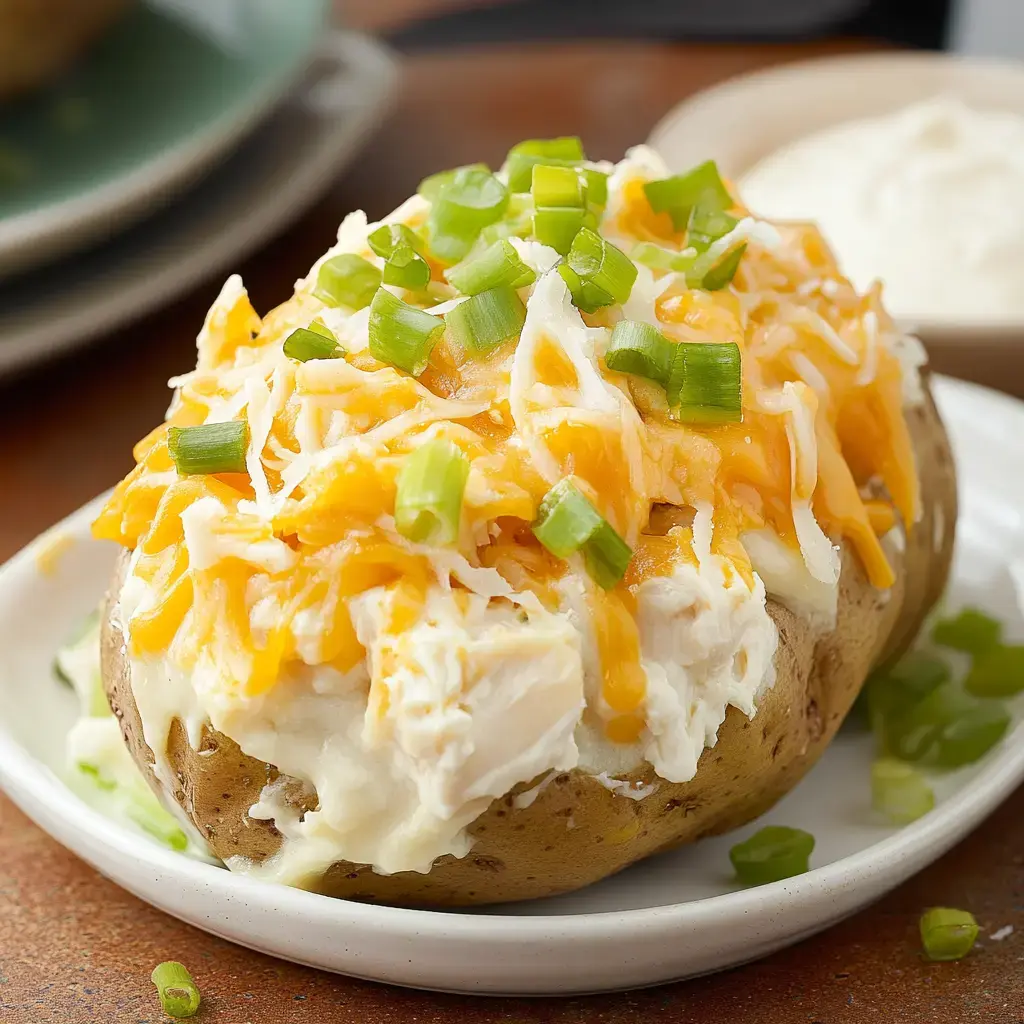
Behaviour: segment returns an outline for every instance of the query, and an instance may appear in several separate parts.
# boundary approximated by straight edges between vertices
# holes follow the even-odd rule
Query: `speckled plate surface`
[[[264,884],[186,858],[106,819],[77,799],[61,780],[63,739],[74,716],[74,699],[51,675],[52,653],[99,600],[114,560],[114,548],[88,538],[96,502],[54,528],[0,570],[0,784],[41,827],[122,886],[171,915],[255,949],[332,971],[398,984],[471,993],[576,993],[649,985],[724,968],[761,956],[823,929],[876,899],[952,847],[1024,779],[1024,727],[1018,700],[1013,732],[979,763],[936,780],[937,806],[929,815],[900,830],[880,824],[869,811],[870,736],[845,728],[806,779],[755,826],[649,860],[578,894],[462,913],[368,906]],[[978,604],[1006,621],[1010,637],[1024,637],[1019,607],[1024,580],[1024,482],[1007,470],[1010,449],[1024,436],[1024,404],[978,387],[940,377],[934,390],[951,434],[960,468],[961,516],[951,601]],[[818,838],[810,873],[755,889],[739,889],[730,877],[728,847],[766,822],[804,827]]]

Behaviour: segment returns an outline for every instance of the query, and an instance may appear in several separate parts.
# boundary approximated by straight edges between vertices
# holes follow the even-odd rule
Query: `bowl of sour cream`
[[[934,53],[884,53],[825,59],[793,64],[737,78],[695,96],[670,112],[656,128],[650,140],[674,169],[684,169],[713,155],[752,211],[770,218],[818,221],[854,284],[863,289],[875,279],[883,280],[886,305],[897,318],[917,331],[937,355],[940,349],[990,359],[993,348],[1024,341],[1024,66]],[[967,368],[940,358],[945,369]]]

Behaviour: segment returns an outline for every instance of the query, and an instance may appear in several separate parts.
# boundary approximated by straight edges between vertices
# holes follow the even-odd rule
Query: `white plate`
[[[948,53],[882,53],[818,59],[739,76],[702,92],[678,105],[659,122],[648,139],[673,169],[681,170],[712,157],[725,174],[736,181],[766,155],[810,133],[850,120],[881,115],[939,94],[954,96],[979,107],[1024,114],[1024,65],[966,58]],[[917,319],[911,327],[930,345],[944,346],[1016,344],[1024,340],[1024,321],[955,322]]]
[[[0,570],[0,781],[14,800],[43,828],[126,889],[185,921],[258,950],[326,969],[403,985],[475,993],[576,993],[648,985],[708,972],[755,958],[819,931],[876,899],[953,846],[1024,779],[1024,726],[1018,722],[1010,736],[980,763],[943,778],[935,811],[898,832],[873,821],[868,805],[869,736],[845,730],[806,779],[762,820],[804,827],[817,836],[812,872],[756,889],[735,889],[728,867],[728,847],[758,826],[655,858],[577,894],[464,913],[376,907],[263,884],[184,857],[106,820],[78,800],[60,781],[64,732],[74,717],[73,698],[49,675],[52,654],[99,598],[114,559],[113,548],[87,538],[96,503],[79,511]],[[1010,574],[1015,558],[1024,585],[1024,482],[1008,471],[1007,447],[1024,435],[1024,404],[975,386],[940,378],[935,388],[959,457],[963,506],[953,600],[977,603],[1004,618],[1018,637],[1022,627]],[[40,573],[38,552],[63,533],[75,538],[49,577]]]
[[[312,65],[297,92],[219,168],[179,202],[95,250],[0,284],[0,375],[79,345],[165,302],[252,251],[319,197],[377,124],[395,85],[397,69],[384,47],[361,35],[333,32],[324,37],[320,58]]]

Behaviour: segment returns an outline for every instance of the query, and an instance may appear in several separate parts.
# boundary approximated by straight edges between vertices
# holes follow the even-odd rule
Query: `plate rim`
[[[55,773],[37,760],[13,737],[0,717],[0,783],[23,812],[57,840],[104,873],[104,852],[110,862],[140,861],[163,875],[162,887],[191,886],[212,889],[261,913],[285,913],[344,934],[346,928],[371,927],[395,940],[429,941],[442,950],[460,950],[468,943],[486,942],[491,949],[586,940],[603,951],[635,939],[647,947],[706,924],[750,929],[748,918],[783,916],[794,924],[771,949],[821,930],[899,884],[960,841],[1012,793],[1024,777],[1024,743],[1005,743],[989,766],[928,815],[862,849],[794,878],[685,902],[652,907],[567,914],[524,915],[459,912],[358,903],[264,883],[180,855],[105,818],[78,798]],[[0,567],[0,590],[11,585],[11,578],[33,569],[37,550],[58,531],[79,533],[104,499],[100,495],[45,532]],[[1024,425],[1024,401],[979,385],[934,375],[940,406],[962,394],[970,400],[997,401]],[[211,915],[198,926],[275,955],[288,955],[266,945],[240,939]],[[526,990],[484,982],[471,985],[437,986],[440,990],[499,994]],[[118,877],[116,883],[173,915],[176,911],[170,897],[162,903]],[[599,990],[548,986],[530,990],[549,994]],[[382,980],[379,972],[363,973],[347,965],[342,973]],[[805,924],[807,915],[816,915],[812,927]],[[82,543],[104,544],[85,536]],[[649,983],[672,980],[668,974]],[[421,989],[422,981],[404,981]]]
[[[179,190],[198,179],[285,99],[302,75],[320,44],[316,32],[278,72],[263,78],[237,102],[222,110],[202,128],[164,147],[122,173],[73,195],[0,220],[0,267],[21,255],[26,257],[23,265],[0,273],[10,277],[82,247],[114,224],[121,229],[138,220],[141,216],[171,202]],[[320,8],[314,17],[321,26],[328,25],[331,10],[329,0],[307,0]],[[21,251],[32,248],[28,256]]]
[[[708,106],[730,103],[739,106],[746,95],[768,82],[810,80],[822,74],[833,75],[843,70],[882,65],[911,70],[945,65],[971,75],[1004,75],[1018,80],[1024,89],[1024,64],[1001,58],[989,58],[939,51],[866,52],[815,57],[786,62],[733,75],[684,98],[661,117],[647,136],[647,144],[658,150],[666,136],[676,133],[687,120]],[[979,342],[1009,344],[1024,339],[1024,319],[960,320],[933,320],[919,316],[903,320],[904,328],[936,345],[953,345],[969,337]]]
[[[359,73],[360,100],[334,119],[334,127],[325,130],[313,158],[302,161],[292,179],[296,186],[273,194],[269,201],[259,204],[250,217],[217,234],[198,251],[170,253],[158,269],[84,308],[64,311],[56,321],[43,320],[18,333],[0,334],[0,380],[61,353],[87,344],[97,336],[136,319],[200,283],[284,227],[293,218],[318,199],[348,156],[354,154],[375,125],[374,118],[387,106],[393,94],[398,73],[393,57],[385,46],[365,34],[334,29],[325,35],[318,48],[323,57]],[[302,102],[303,84],[281,103],[282,110],[290,102]],[[151,254],[149,249],[139,249],[132,255]],[[177,201],[188,204],[188,195]]]

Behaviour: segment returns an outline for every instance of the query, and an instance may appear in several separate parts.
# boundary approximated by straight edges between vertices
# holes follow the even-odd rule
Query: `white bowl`
[[[940,94],[957,97],[974,106],[1024,114],[1024,65],[965,58],[943,53],[875,53],[794,63],[731,79],[678,105],[661,120],[648,139],[673,169],[682,169],[713,157],[724,174],[735,181],[770,153],[804,136],[846,121],[882,115]],[[996,361],[1002,370],[1015,371],[1024,388],[1024,372],[1007,360],[1007,347],[1024,340],[1024,322],[919,320],[909,326],[933,349],[939,369],[975,378],[979,363]],[[1006,387],[1005,378],[989,378],[994,385]]]
[[[0,568],[0,785],[41,827],[127,890],[184,921],[258,950],[317,967],[396,984],[471,993],[562,994],[650,985],[736,965],[807,937],[865,906],[947,851],[1024,781],[1024,696],[1013,701],[1015,725],[1004,741],[975,764],[936,778],[936,809],[902,830],[882,823],[870,813],[869,770],[874,745],[869,734],[845,728],[806,778],[757,824],[650,859],[596,885],[567,895],[517,904],[450,912],[367,905],[270,885],[186,857],[103,817],[80,800],[62,781],[64,737],[76,711],[73,696],[50,675],[53,653],[102,595],[115,557],[114,546],[91,539],[88,528],[100,505],[93,502]],[[1011,638],[1024,637],[1016,593],[1024,589],[1024,480],[1007,471],[1014,439],[1024,436],[1024,404],[961,382],[939,379],[934,389],[958,458],[961,508],[951,599],[984,607],[1005,621]],[[817,837],[810,873],[749,890],[737,887],[729,869],[729,846],[766,823],[803,827]]]

